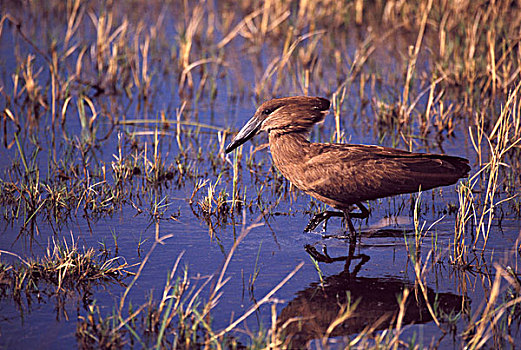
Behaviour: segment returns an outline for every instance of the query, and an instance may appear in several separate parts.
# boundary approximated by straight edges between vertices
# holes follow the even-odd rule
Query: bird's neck
[[[297,133],[293,132],[289,133],[269,132],[269,144],[274,164],[282,174],[298,187],[294,180],[294,175],[299,173],[301,170],[300,168],[307,160],[310,143],[308,140],[308,133]]]

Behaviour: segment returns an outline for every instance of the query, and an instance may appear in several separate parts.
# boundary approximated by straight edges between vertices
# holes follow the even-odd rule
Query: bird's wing
[[[441,155],[415,153],[377,146],[338,144],[312,144],[308,158],[303,167],[304,178],[302,191],[324,198],[329,198],[341,203],[348,204],[405,193],[417,192],[420,188],[426,190],[436,187],[453,184],[460,178],[466,175],[470,169],[465,159]]]

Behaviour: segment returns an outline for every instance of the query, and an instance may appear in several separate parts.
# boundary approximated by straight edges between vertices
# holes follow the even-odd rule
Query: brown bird
[[[362,145],[331,143],[310,143],[308,137],[313,126],[323,121],[330,107],[329,99],[317,97],[298,96],[275,99],[263,103],[226,148],[226,153],[232,151],[260,132],[267,131],[269,138],[269,145],[274,163],[278,169],[291,183],[304,192],[341,211],[326,211],[313,217],[305,230],[310,231],[333,216],[344,217],[351,234],[356,235],[350,218],[366,218],[370,213],[361,202],[395,195],[415,192],[453,184],[459,179],[467,176],[470,169],[467,159],[439,154],[418,153],[372,145]],[[352,212],[356,204],[361,212]]]

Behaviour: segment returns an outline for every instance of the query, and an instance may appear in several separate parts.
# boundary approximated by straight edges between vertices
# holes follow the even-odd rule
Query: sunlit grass
[[[519,116],[519,54],[518,45],[521,11],[514,2],[395,1],[309,2],[274,1],[252,2],[135,2],[136,11],[127,11],[124,4],[72,1],[5,3],[0,23],[0,38],[12,53],[2,63],[2,145],[10,158],[0,179],[0,204],[4,221],[19,228],[20,236],[33,242],[42,239],[39,225],[46,220],[59,234],[69,221],[79,218],[100,218],[129,209],[157,224],[162,220],[178,220],[180,206],[186,203],[192,208],[190,219],[199,219],[213,239],[223,230],[235,230],[246,223],[246,212],[261,214],[268,223],[271,211],[296,193],[271,163],[264,145],[244,146],[229,157],[222,152],[236,121],[223,112],[210,120],[199,120],[202,113],[225,110],[224,101],[231,106],[252,106],[268,98],[302,94],[326,96],[333,101],[332,119],[313,136],[323,141],[350,142],[352,133],[373,136],[374,142],[414,150],[439,150],[469,143],[460,155],[471,158],[473,175],[456,186],[458,200],[450,247],[426,246],[425,241],[437,235],[437,222],[423,222],[420,204],[429,201],[424,194],[413,199],[404,197],[397,211],[408,211],[413,216],[414,236],[406,236],[406,246],[416,281],[415,297],[426,300],[429,312],[443,334],[460,321],[461,346],[472,347],[513,345],[510,328],[519,321],[519,291],[513,257],[502,265],[488,256],[490,239],[497,231],[502,209],[519,220],[519,208],[521,120]],[[91,303],[78,323],[76,335],[80,346],[207,347],[239,347],[243,345],[235,336],[246,333],[250,348],[290,348],[291,335],[277,325],[277,303],[269,298],[273,322],[257,332],[238,328],[247,316],[219,330],[213,328],[210,316],[224,281],[225,267],[208,300],[199,298],[204,285],[193,289],[188,273],[178,270],[179,259],[168,276],[162,297],[136,306],[124,299],[108,313]],[[20,265],[0,265],[1,281],[12,281],[13,296],[48,284],[56,292],[115,278],[125,264],[114,266],[119,260],[101,260],[91,247],[81,251],[75,242],[62,243],[56,238],[40,260],[19,256]],[[462,275],[457,289],[465,294],[469,274],[477,274],[488,296],[483,305],[477,305],[462,318],[445,316],[426,296],[428,279],[440,265]],[[397,301],[395,318],[387,330],[377,333],[375,324],[345,342],[353,347],[412,347],[435,346],[401,338],[404,304],[414,298],[406,289]],[[332,332],[353,315],[357,301],[350,301],[316,344],[323,349],[330,345]],[[168,189],[186,189],[187,198],[172,198]],[[260,270],[256,266],[250,282],[252,293]],[[113,157],[99,160],[105,147]],[[320,280],[325,279],[316,262]],[[452,220],[450,214],[438,220]]]
[[[41,258],[24,258],[5,250],[0,250],[0,256],[14,256],[19,260],[15,263],[1,262],[0,285],[3,296],[10,295],[21,304],[23,299],[30,299],[36,295],[39,299],[44,295],[60,295],[67,296],[69,292],[78,292],[82,298],[89,294],[94,287],[111,283],[121,284],[125,277],[129,275],[127,269],[131,267],[120,257],[109,258],[104,254],[96,251],[92,248],[79,248],[77,243],[71,235],[71,241],[58,242],[54,240],[48,245],[45,255]]]

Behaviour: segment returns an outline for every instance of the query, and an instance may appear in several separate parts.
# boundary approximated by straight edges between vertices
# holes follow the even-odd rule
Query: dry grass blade
[[[216,337],[220,337],[234,329],[239,324],[252,314],[254,312],[262,305],[268,302],[273,295],[281,288],[301,269],[305,262],[301,262],[276,286],[262,298],[254,305],[247,310],[243,315],[233,322],[228,326],[217,334]]]

